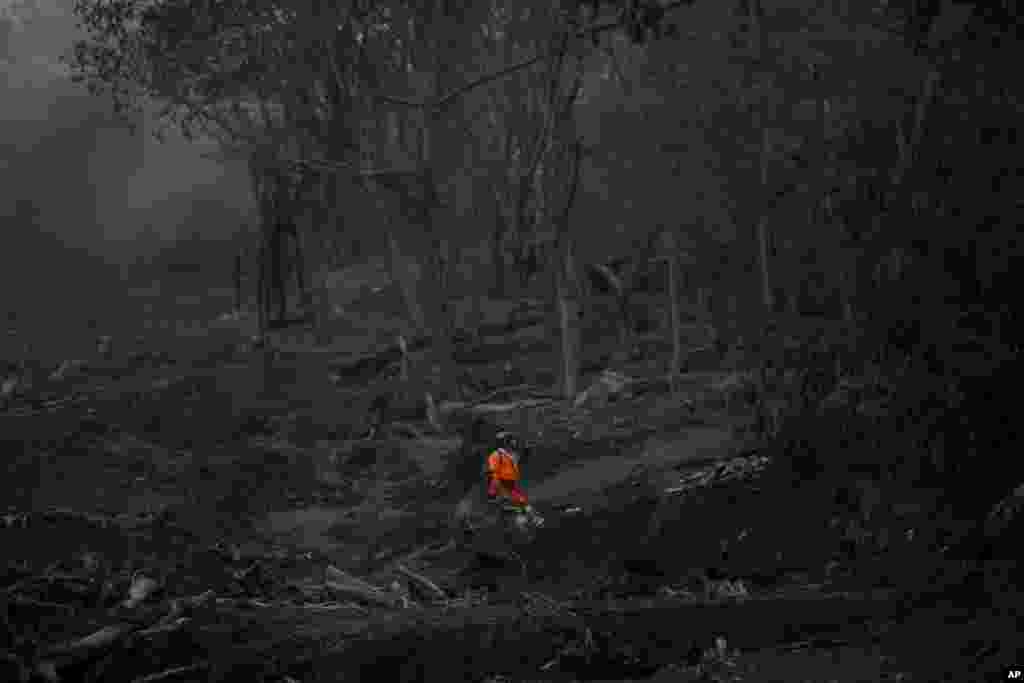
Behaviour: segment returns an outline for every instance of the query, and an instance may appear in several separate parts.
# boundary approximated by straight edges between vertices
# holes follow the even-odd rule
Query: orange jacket
[[[518,464],[512,454],[504,449],[499,448],[489,455],[487,461],[487,471],[490,479],[495,479],[507,482],[517,482],[520,478],[520,472]]]

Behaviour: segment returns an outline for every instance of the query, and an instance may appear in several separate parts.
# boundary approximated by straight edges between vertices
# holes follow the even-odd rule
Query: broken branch
[[[397,571],[414,583],[439,599],[443,600],[448,598],[445,592],[430,579],[407,568],[402,563],[397,563],[396,566]]]
[[[151,674],[138,678],[134,679],[133,683],[156,683],[182,674],[193,673],[205,669],[207,664],[196,664],[194,665],[182,666]]]

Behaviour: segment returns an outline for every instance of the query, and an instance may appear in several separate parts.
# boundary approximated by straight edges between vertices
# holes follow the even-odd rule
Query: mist
[[[72,83],[60,58],[81,35],[72,12],[73,0],[0,1],[0,230],[0,313],[23,322],[43,318],[55,324],[77,325],[81,317],[109,318],[122,312],[122,295],[139,278],[160,277],[136,266],[172,249],[179,253],[184,243],[195,253],[177,256],[200,261],[223,257],[224,248],[209,249],[209,242],[222,243],[252,223],[253,208],[244,165],[222,165],[201,156],[212,149],[211,143],[191,143],[172,133],[162,144],[152,137],[154,122],[146,115],[135,121],[136,130],[113,114],[109,100],[91,95],[83,87]],[[204,262],[204,271],[220,265]]]

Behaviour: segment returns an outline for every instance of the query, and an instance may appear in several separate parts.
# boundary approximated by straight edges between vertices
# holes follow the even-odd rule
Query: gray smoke
[[[113,115],[108,101],[89,95],[84,88],[71,83],[60,58],[80,35],[71,10],[73,0],[0,0],[0,288],[0,313],[46,311],[56,322],[82,316],[83,305],[116,310],[115,301],[124,288],[125,265],[164,252],[186,236],[198,256],[224,250],[203,248],[204,241],[221,243],[251,221],[251,201],[244,167],[225,167],[201,157],[211,146],[200,148],[172,135],[164,145],[149,136],[153,123],[143,118],[137,134]]]

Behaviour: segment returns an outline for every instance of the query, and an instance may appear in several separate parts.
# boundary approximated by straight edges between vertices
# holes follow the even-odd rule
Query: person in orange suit
[[[537,525],[542,524],[542,520],[533,509],[520,485],[521,474],[518,439],[503,431],[497,435],[498,447],[488,455],[486,462],[486,474],[488,482],[487,494],[490,500],[497,502],[506,501],[523,512]]]

